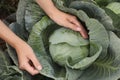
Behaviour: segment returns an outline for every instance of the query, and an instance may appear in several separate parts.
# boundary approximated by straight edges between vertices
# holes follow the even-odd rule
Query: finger
[[[79,31],[83,38],[87,39],[88,38],[88,34],[86,30],[82,27],[80,28],[83,30]]]
[[[77,26],[77,31],[79,31],[83,38],[88,38],[88,36],[87,32],[83,26],[82,26],[80,22],[77,22],[79,21],[75,18],[73,18],[69,20],[74,26]]]
[[[66,24],[65,27],[69,28],[75,31],[80,31],[81,29],[72,23],[68,21],[66,21],[65,24]]]
[[[67,20],[69,21],[79,27],[80,27],[80,23],[75,16],[73,16]]]
[[[40,71],[42,68],[42,67],[39,62],[36,56],[33,55],[28,58],[32,61],[32,62],[35,68]]]
[[[26,63],[23,68],[23,69],[27,71],[32,75],[38,74],[39,73],[38,70],[37,70],[32,66],[28,63]]]

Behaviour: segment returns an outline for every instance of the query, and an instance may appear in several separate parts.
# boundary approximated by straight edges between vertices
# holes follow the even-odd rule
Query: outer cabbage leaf
[[[53,0],[55,5],[56,5],[57,8],[65,12],[68,12],[69,9],[72,8],[76,10],[83,10],[90,18],[94,18],[100,21],[104,26],[107,30],[114,30],[114,27],[112,23],[112,19],[106,14],[104,10],[97,5],[93,3],[95,2],[91,1],[91,3],[89,0],[87,1],[80,0],[74,1],[69,1],[72,2],[67,5],[69,6],[63,6],[65,5],[64,1],[58,0]],[[74,13],[72,11],[70,12],[69,10],[69,13]]]
[[[109,16],[110,16],[113,21],[113,24],[115,28],[119,29],[120,29],[120,22],[119,24],[120,20],[120,16],[119,16],[116,14],[111,10],[107,8],[104,8],[104,9]],[[117,29],[115,29],[115,30],[116,30]]]
[[[98,20],[103,24],[105,28],[109,30],[113,30],[114,28],[112,24],[112,22],[111,18],[107,15],[103,9],[96,5],[92,3],[83,1],[75,1],[70,4],[70,8],[74,8],[74,9],[78,10],[82,9],[90,18],[94,18]]]
[[[119,14],[120,14],[120,2],[111,2],[113,3],[109,3],[106,7],[114,12],[114,13]]]
[[[73,69],[79,69],[84,70],[90,66],[93,62],[95,62],[96,59],[100,56],[102,49],[103,48],[99,45],[98,45],[91,43],[90,46],[91,46],[90,51],[93,55],[92,55],[88,57],[86,57],[77,63],[75,64],[72,63],[72,60],[74,59],[68,58],[67,65]],[[85,54],[84,52],[83,54]]]
[[[120,2],[119,0],[94,0],[99,6],[104,7],[102,6],[107,6],[109,3],[114,2]]]
[[[16,12],[17,23],[18,23],[22,26],[24,26],[25,22],[24,19],[26,6],[28,2],[28,0],[20,0],[18,5],[17,14]]]
[[[65,74],[66,70],[65,72],[64,68],[61,67],[52,62],[52,60],[49,54],[47,52],[49,51],[45,51],[45,48],[49,47],[45,44],[49,44],[48,43],[48,41],[44,43],[43,44],[44,40],[46,41],[46,39],[49,35],[49,33],[50,32],[55,29],[50,28],[49,30],[51,30],[46,33],[48,33],[47,35],[45,34],[43,34],[45,29],[46,29],[46,27],[53,23],[48,17],[44,17],[41,21],[36,24],[35,25],[33,28],[30,36],[28,42],[31,46],[35,52],[37,57],[42,65],[43,68],[41,72],[40,70],[40,73],[48,77],[59,80],[60,78],[60,80],[64,80],[65,78]],[[46,36],[45,40],[44,38],[41,37],[45,37]]]
[[[98,60],[95,62],[94,62],[92,66],[91,66],[83,72],[81,76],[78,80],[89,80],[87,79],[92,80],[119,80],[120,76],[120,56],[119,52],[120,48],[119,50],[120,47],[118,46],[120,42],[120,40],[113,32],[109,32],[110,38],[110,45],[109,47],[107,56],[103,59],[102,60]]]
[[[104,8],[104,9],[108,15],[112,18],[114,27],[115,27],[115,30],[114,31],[119,38],[120,36],[120,16],[116,14],[111,10],[107,8]]]
[[[38,21],[39,21],[44,14],[44,13],[37,3],[33,0],[20,0],[19,3],[16,16],[17,16],[17,23],[19,23],[23,28],[23,29],[27,30],[26,31],[25,35],[27,33],[28,35],[31,30],[33,25]]]
[[[7,52],[2,52],[4,51],[0,50],[0,64],[1,62],[0,69],[0,80],[29,80],[27,79],[31,80],[29,76],[25,74],[23,76],[23,72],[22,71],[17,68],[19,67],[17,67],[13,65],[12,65],[10,57],[9,57]]]
[[[23,34],[26,39],[28,38],[28,33],[25,28],[25,13],[26,7],[29,1],[30,0],[20,0],[18,6],[18,8],[16,14],[16,21],[19,25],[21,28],[22,29],[24,29],[24,33],[22,30],[23,33],[22,36]]]
[[[25,27],[28,32],[30,32],[34,24],[40,20],[45,14],[38,4],[33,0],[29,0],[27,7],[26,5],[25,13],[25,17],[24,15],[25,19]]]
[[[83,74],[81,73],[85,72],[79,69],[72,69],[68,67],[66,67],[66,78],[69,80],[78,80],[78,78]]]

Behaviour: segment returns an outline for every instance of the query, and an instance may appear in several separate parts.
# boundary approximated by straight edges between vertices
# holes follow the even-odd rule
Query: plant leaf
[[[83,1],[75,1],[70,4],[70,8],[73,8],[77,10],[82,10],[91,18],[92,18],[96,19],[102,23],[107,30],[114,30],[114,27],[113,27],[111,18],[107,15],[103,9],[96,5],[92,3]]]
[[[93,62],[95,62],[96,59],[98,58],[102,51],[102,46],[99,45],[97,45],[93,43],[90,44],[91,47],[90,49],[91,51],[90,52],[95,55],[90,55],[90,57],[86,57],[77,63],[73,65],[71,65],[72,60],[69,59],[67,60],[67,64],[69,67],[73,69],[80,69],[83,70],[89,67]],[[92,49],[94,49],[92,50]],[[93,52],[92,52],[93,51]]]
[[[113,32],[109,32],[110,38],[110,45],[109,47],[107,56],[103,59],[95,61],[92,66],[91,66],[87,69],[86,69],[78,80],[88,80],[86,79],[93,80],[118,80],[120,77],[120,57],[119,50],[120,50],[118,46],[120,44],[120,40]]]
[[[41,21],[35,24],[35,26],[33,28],[29,38],[28,43],[30,44],[34,51],[41,64],[43,68],[41,72],[40,70],[40,74],[42,74],[53,79],[60,80],[64,80],[65,78],[65,73],[66,73],[64,69],[64,68],[61,67],[52,62],[52,60],[50,56],[47,55],[49,55],[45,50],[47,46],[45,46],[47,45],[43,43],[44,41],[45,40],[41,37],[45,37],[47,38],[49,37],[44,35],[46,34],[43,35],[44,32],[47,27],[49,27],[50,24],[54,24],[53,23],[49,18],[45,16],[46,17],[43,17]],[[45,42],[45,43],[49,43],[47,42],[49,41]]]
[[[18,69],[19,68],[13,65],[12,65],[9,55],[8,57],[8,53],[4,52],[1,50],[0,51],[0,64],[1,62],[0,69],[0,80],[14,80],[12,79],[17,80],[29,80],[27,79],[32,80],[29,78],[31,77],[25,74],[23,76],[23,72],[22,71]]]
[[[25,26],[26,30],[30,33],[31,30],[34,24],[40,20],[45,14],[38,4],[34,1],[31,0],[27,3],[30,4],[26,6],[25,13],[25,17],[24,15],[25,19]]]

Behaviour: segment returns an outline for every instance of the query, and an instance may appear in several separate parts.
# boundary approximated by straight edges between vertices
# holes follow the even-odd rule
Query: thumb
[[[32,62],[32,63],[36,70],[37,69],[39,72],[42,68],[42,67],[37,58],[36,57],[36,56],[32,57],[29,57]]]
[[[81,28],[72,23],[68,21],[67,20],[66,25],[65,27],[69,28],[75,31],[81,31]]]
[[[83,38],[87,39],[88,37],[87,31],[85,29],[80,22],[77,22],[79,21],[75,18],[67,20],[69,21],[73,24],[71,25],[77,26],[72,28],[75,28],[72,30],[79,31]]]

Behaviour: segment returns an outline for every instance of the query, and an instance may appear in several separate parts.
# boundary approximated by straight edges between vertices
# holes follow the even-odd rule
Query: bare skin
[[[42,68],[42,67],[39,62],[34,53],[31,47],[25,42],[13,33],[0,19],[0,38],[4,40],[14,48],[15,48],[16,51],[18,56],[19,63],[19,67],[20,69],[28,71],[31,75],[34,75],[39,73],[39,70],[43,69]],[[88,38],[88,35],[86,31],[82,25],[80,24],[82,23],[79,23],[76,17],[72,15],[68,14],[65,13],[58,10],[54,5],[52,1],[53,0],[36,0],[36,1],[40,6],[46,13],[50,18],[58,24],[65,27],[69,28],[76,31],[79,31],[80,33],[83,37],[84,38]],[[29,63],[31,62],[33,65],[33,66]],[[52,9],[49,9],[50,8]]]

